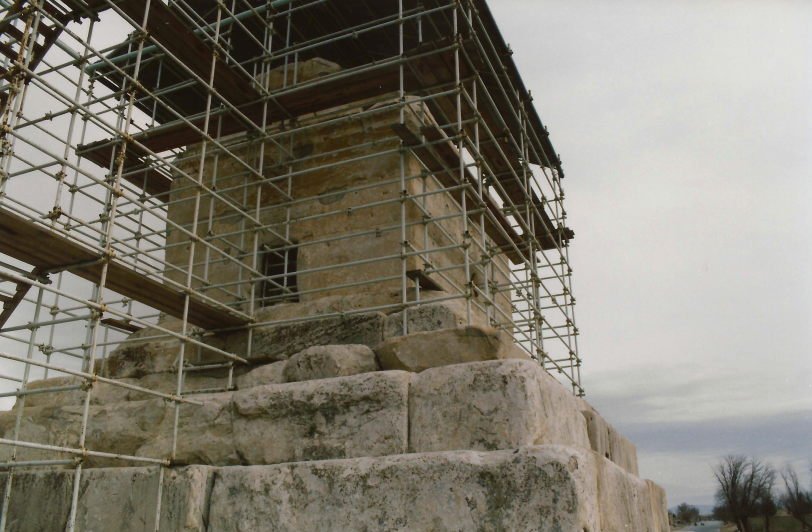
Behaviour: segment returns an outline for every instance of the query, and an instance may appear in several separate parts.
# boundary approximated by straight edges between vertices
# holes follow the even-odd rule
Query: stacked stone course
[[[252,359],[254,366],[234,379],[234,391],[194,396],[202,405],[181,405],[176,462],[164,471],[160,518],[160,530],[229,531],[290,530],[548,530],[601,532],[668,530],[665,495],[653,482],[638,479],[636,449],[583,400],[572,395],[501,333],[481,326],[432,329],[405,336],[386,335],[388,315],[366,315],[347,320],[358,336],[333,328],[335,343],[325,343],[323,333],[294,337],[266,329],[259,333],[288,340]],[[122,462],[88,456],[80,488],[79,530],[146,530],[154,527],[159,467],[112,467]],[[86,446],[91,450],[154,457],[169,456],[174,406],[110,385],[96,384]],[[62,530],[66,522],[73,479],[73,471],[56,469],[16,475],[9,510],[9,530]],[[111,377],[169,392],[175,383],[170,361],[177,352],[171,341],[153,340],[132,343],[111,354],[105,369]],[[73,391],[31,397],[25,407],[22,437],[58,446],[75,443],[81,395]],[[454,308],[437,304],[416,309],[412,322],[424,324],[453,322]],[[188,374],[188,388],[224,386],[226,374]],[[0,430],[6,438],[13,431],[15,411],[0,415]],[[45,380],[35,386],[72,384],[71,377]],[[17,460],[36,459],[40,450],[20,450]],[[324,324],[314,320],[310,331],[322,331]],[[31,501],[47,501],[47,513]],[[155,336],[154,331],[141,331],[139,338]]]

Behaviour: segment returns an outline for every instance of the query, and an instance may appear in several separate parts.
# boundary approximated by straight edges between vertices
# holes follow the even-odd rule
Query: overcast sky
[[[493,0],[489,1],[565,165],[569,223],[577,234],[572,249],[585,384],[589,401],[638,445],[642,474],[666,487],[671,505],[683,502],[711,504],[715,488],[710,468],[720,456],[731,452],[753,454],[780,466],[791,462],[807,479],[812,450],[812,100],[812,1],[680,0]]]
[[[670,502],[712,503],[715,488],[710,469],[720,455],[732,452],[754,454],[779,466],[789,462],[807,471],[812,460],[812,145],[812,1],[678,1],[492,0],[491,5],[565,165],[569,222],[577,234],[572,248],[585,383],[589,401],[638,445],[642,473],[667,488]]]

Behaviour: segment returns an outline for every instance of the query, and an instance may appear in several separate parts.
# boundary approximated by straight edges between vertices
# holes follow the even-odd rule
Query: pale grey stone
[[[99,362],[101,375],[114,378],[133,377],[137,378],[147,374],[173,371],[176,366],[180,348],[180,341],[174,337],[152,327],[146,327],[130,336],[108,355],[103,362]],[[161,323],[161,327],[178,333],[182,325],[179,320],[168,320]]]
[[[281,384],[285,382],[284,371],[287,361],[280,361],[258,366],[244,374],[235,378],[236,387],[241,390],[269,384]]]
[[[610,432],[610,454],[612,461],[627,471],[635,475],[639,475],[638,460],[636,446],[627,438],[618,431],[613,428]]]
[[[91,406],[86,433],[86,446],[89,450],[132,455],[137,455],[138,449],[157,436],[156,429],[163,421],[168,409],[164,400],[115,403],[110,405]],[[64,447],[77,447],[82,418],[83,409],[81,405],[32,407],[24,409],[19,438],[24,441]],[[13,438],[17,411],[0,413],[0,432],[4,438]],[[52,458],[52,452],[20,447],[17,452],[17,460],[30,460]],[[121,465],[120,461],[90,456],[86,460],[87,467],[100,467],[108,465]],[[0,446],[0,458],[8,459],[13,451],[10,446]]]
[[[572,394],[534,362],[517,360],[496,361],[462,364],[430,369],[414,376],[410,396],[410,451],[415,452],[440,451],[462,449],[487,450],[506,449],[543,444],[560,444],[590,449],[585,420],[579,410],[580,403]]]
[[[440,303],[429,303],[419,306],[411,307],[406,310],[387,316],[384,333],[385,338],[403,336],[403,314],[407,315],[407,326],[409,334],[444,329],[460,328],[468,324],[467,323],[464,301],[449,301]]]
[[[178,416],[178,433],[174,463],[187,464],[235,465],[243,462],[235,447],[232,393],[220,393],[195,396],[195,400],[201,401],[203,405],[187,404],[180,404]],[[166,405],[167,412],[160,425],[152,428],[154,437],[140,446],[136,452],[138,456],[159,457],[170,457],[175,413],[175,405]]]
[[[244,391],[193,396],[200,404],[180,404],[175,463],[223,465],[276,463],[290,461],[406,453],[408,442],[408,390],[411,374],[400,372],[375,372],[355,376],[297,383],[257,386]],[[161,459],[170,458],[175,420],[175,405],[159,399],[90,406],[86,445],[89,450]],[[77,447],[83,407],[69,405],[33,407],[24,409],[20,440],[67,447]],[[0,413],[0,434],[6,438],[12,438],[17,412]],[[108,467],[122,464],[114,459],[89,456],[84,463],[88,467]],[[19,448],[17,457],[22,460],[48,458],[49,452],[33,449]],[[9,459],[12,447],[1,446],[0,459]]]
[[[374,372],[348,377],[257,387],[235,394],[234,430],[236,447],[246,464],[270,464],[294,461],[395,454],[406,452],[408,441],[408,391],[411,375],[403,372]]]
[[[431,368],[463,363],[502,359],[514,356],[511,339],[504,333],[491,328],[472,326],[424,332],[389,338],[374,348],[380,364],[384,370],[402,370],[418,372]]]
[[[248,358],[253,362],[264,361],[281,361],[309,347],[320,345],[329,345],[358,344],[372,346],[379,344],[383,338],[384,313],[374,313],[354,314],[343,317],[322,318],[301,322],[256,327],[253,334],[252,349]],[[235,333],[225,340],[224,346],[227,351],[237,353],[246,353],[246,337],[244,333]]]
[[[75,389],[55,392],[40,393],[32,394],[25,396],[25,407],[49,406],[66,405],[71,404],[78,405],[84,400],[85,392],[81,389]],[[33,381],[27,384],[26,389],[30,391],[42,390],[50,388],[65,387],[74,387],[81,386],[85,383],[85,379],[69,376],[67,377],[58,377]],[[121,400],[125,400],[127,395],[125,391],[116,399]],[[18,408],[21,402],[19,397],[15,403],[14,408]],[[106,385],[103,390],[106,391],[108,387]],[[98,391],[102,392],[101,386]]]
[[[297,353],[288,360],[284,368],[284,377],[286,382],[294,382],[347,376],[377,371],[378,366],[375,354],[367,345],[327,345],[325,346],[314,346]]]
[[[131,468],[93,469],[85,471],[81,478],[80,495],[76,518],[76,530],[88,532],[104,532],[108,531],[137,532],[154,529],[158,499],[159,470],[155,467],[133,467]],[[64,532],[69,518],[74,471],[43,471],[38,472],[22,472],[15,475],[9,508],[7,530],[15,532]],[[204,532],[212,474],[210,468],[198,467],[165,470],[161,500],[160,529],[182,532]],[[4,474],[0,479],[5,484]]]
[[[582,413],[587,422],[587,427],[591,449],[605,458],[610,460],[634,475],[638,475],[638,464],[636,446],[621,434],[601,417],[594,409],[584,402],[587,408]]]
[[[336,531],[380,530],[427,530],[442,531],[487,530],[599,532],[594,458],[590,452],[555,446],[544,446],[513,451],[481,452],[465,451],[287,464],[275,466],[226,468],[217,472],[212,492],[208,530],[220,532],[331,530]]]
[[[649,509],[653,519],[652,528],[653,532],[670,532],[670,525],[668,516],[667,501],[667,495],[664,489],[650,480],[646,480],[649,491],[650,508]]]
[[[134,390],[106,382],[96,381],[92,385],[91,404],[99,405],[129,401],[140,401],[152,399],[156,396],[144,391]],[[177,373],[155,373],[136,378],[118,378],[113,380],[124,384],[137,386],[144,389],[171,395],[177,394]],[[86,394],[82,389],[69,390],[28,395],[25,402],[26,407],[48,406],[82,405]],[[228,383],[227,377],[211,377],[188,371],[184,376],[184,394],[194,390],[207,389],[220,389],[225,390]],[[86,379],[75,377],[58,377],[43,380],[33,381],[28,384],[28,389],[35,390],[65,386],[78,386],[86,383]]]
[[[654,512],[653,508],[658,502],[653,499],[660,496],[659,490],[653,493],[651,487],[653,483],[641,479],[596,453],[595,458],[597,463],[598,477],[598,491],[601,525],[601,531],[668,532],[666,515],[666,528],[662,528],[662,517],[661,512]]]
[[[6,530],[10,532],[65,532],[70,509],[73,475],[73,471],[51,471],[25,472],[17,471],[13,477],[7,517]],[[0,491],[5,492],[6,473],[1,473],[0,478]]]

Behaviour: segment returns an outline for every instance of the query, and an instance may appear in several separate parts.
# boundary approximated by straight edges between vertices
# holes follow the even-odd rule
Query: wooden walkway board
[[[0,209],[0,252],[33,266],[41,271],[68,271],[82,278],[95,283],[99,281],[103,264],[98,251],[68,239],[56,232],[22,217],[5,209]],[[113,259],[109,264],[106,287],[122,295],[178,318],[182,318],[185,294],[180,290],[150,278]],[[189,323],[208,330],[244,325],[248,322],[244,317],[230,311],[226,307],[216,306],[192,295],[188,318]]]

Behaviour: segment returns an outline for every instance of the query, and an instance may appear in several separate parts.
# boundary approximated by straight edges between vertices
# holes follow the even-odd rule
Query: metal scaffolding
[[[177,422],[181,405],[195,405],[200,390],[185,389],[186,373],[220,367],[230,375],[247,361],[257,328],[316,319],[305,313],[281,316],[268,309],[331,297],[360,297],[352,308],[318,313],[318,318],[378,312],[403,314],[403,331],[409,332],[408,310],[430,303],[459,301],[469,324],[485,324],[505,331],[547,370],[583,396],[570,262],[561,165],[485,0],[228,0],[217,2],[198,0],[0,0],[0,319],[1,397],[16,401],[16,425],[0,442],[9,449],[1,525],[3,530],[16,470],[66,466],[75,470],[69,531],[73,529],[83,463],[93,455],[132,464],[172,465],[178,437]],[[85,447],[91,398],[99,382],[172,401],[176,408],[172,452],[165,456],[115,455]],[[177,388],[170,393],[103,376],[108,353],[148,326],[159,339],[178,339]],[[29,395],[69,390],[83,392],[83,413],[74,444],[58,447],[23,438],[23,408]],[[230,352],[209,339],[242,330],[247,352]],[[68,375],[80,378],[81,384],[29,389],[31,380]],[[389,169],[368,180],[343,178],[368,167]],[[42,460],[18,460],[18,449],[41,450]],[[324,233],[301,237],[304,228],[324,228]],[[345,179],[341,187],[328,188],[333,179]],[[196,363],[203,351],[207,365]],[[378,292],[388,297],[358,296]]]

